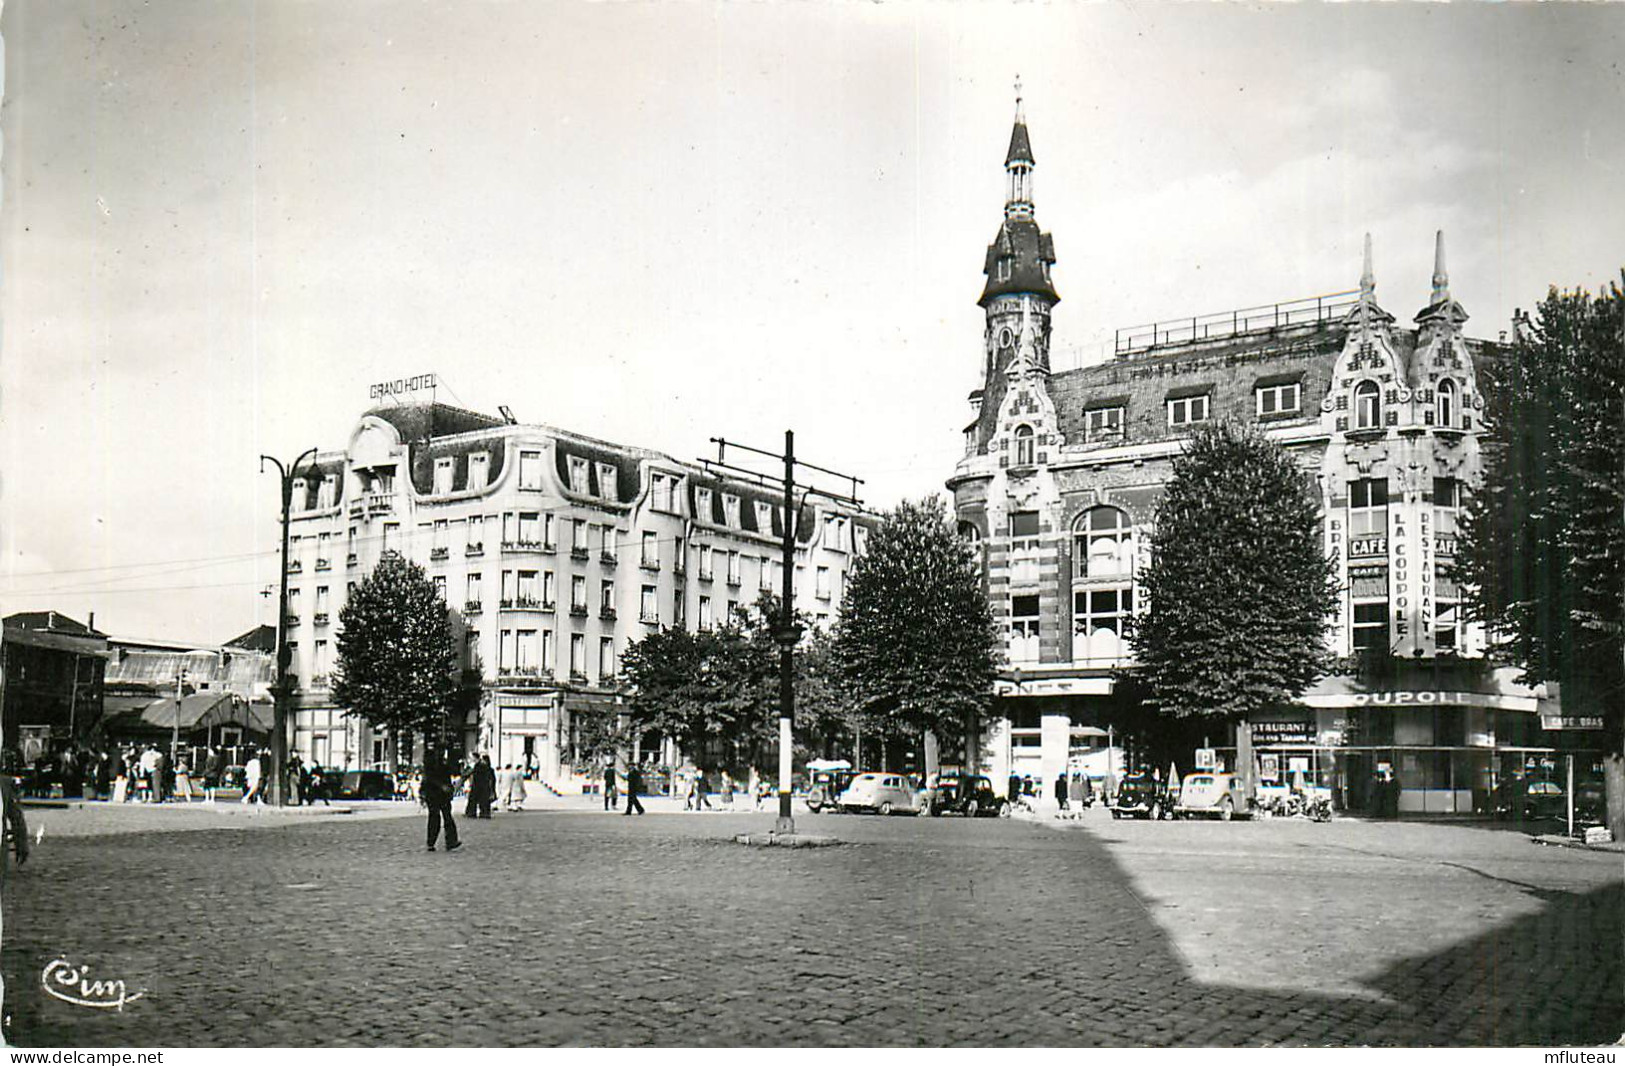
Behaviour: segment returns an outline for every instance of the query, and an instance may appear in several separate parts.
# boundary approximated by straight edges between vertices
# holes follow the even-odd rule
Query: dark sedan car
[[[1567,798],[1562,786],[1553,781],[1533,778],[1515,778],[1499,784],[1493,794],[1494,811],[1497,817],[1521,820],[1554,819],[1566,817]]]
[[[971,817],[980,816],[1008,816],[1010,809],[1008,802],[993,791],[990,780],[986,776],[949,772],[944,772],[937,775],[926,791],[926,808],[931,817],[946,813],[958,813]]]
[[[1161,782],[1148,775],[1136,775],[1124,779],[1119,786],[1117,795],[1110,808],[1114,819],[1126,816],[1133,818],[1160,819],[1166,817],[1172,805]]]
[[[361,800],[389,800],[395,798],[395,781],[390,775],[381,771],[363,771],[351,770],[344,772],[338,782],[337,795],[340,799]]]

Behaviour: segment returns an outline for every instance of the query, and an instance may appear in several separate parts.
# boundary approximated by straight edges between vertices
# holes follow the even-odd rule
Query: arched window
[[[1133,571],[1133,527],[1129,516],[1122,510],[1109,506],[1097,506],[1081,516],[1074,529],[1075,565],[1078,576],[1091,578],[1130,577]]]
[[[958,535],[964,540],[974,546],[979,544],[981,537],[978,527],[973,523],[966,521],[960,521],[957,527]]]
[[[1015,465],[1032,465],[1035,460],[1035,443],[1033,429],[1027,425],[1022,425],[1017,427],[1014,434],[1016,447]]]
[[[1440,381],[1436,393],[1436,422],[1440,427],[1452,428],[1456,427],[1457,391],[1454,381],[1448,378]]]
[[[1370,429],[1381,428],[1380,391],[1378,385],[1372,381],[1363,381],[1356,388],[1354,394],[1354,404],[1356,415],[1355,425],[1357,429]]]

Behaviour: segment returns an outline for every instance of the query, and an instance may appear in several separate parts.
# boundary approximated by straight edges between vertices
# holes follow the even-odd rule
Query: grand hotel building
[[[1249,724],[1267,767],[1305,771],[1334,788],[1344,806],[1361,807],[1371,775],[1386,766],[1397,776],[1404,812],[1463,812],[1482,807],[1499,777],[1598,740],[1589,720],[1563,717],[1554,701],[1484,661],[1484,633],[1464,618],[1452,567],[1463,500],[1481,477],[1482,379],[1499,345],[1465,335],[1466,312],[1450,293],[1442,233],[1437,239],[1432,291],[1409,329],[1377,303],[1369,240],[1358,289],[1335,295],[1119,331],[1110,361],[1055,373],[1050,366],[1051,320],[1060,299],[1052,279],[1054,241],[1034,220],[1033,151],[1019,104],[1006,161],[1005,216],[985,258],[983,362],[962,457],[949,481],[961,530],[980,543],[990,603],[1006,634],[1008,662],[995,715],[976,758],[997,781],[1010,772],[1051,779],[1111,727],[1131,730],[1145,712],[1127,704],[1112,675],[1134,661],[1122,623],[1143,605],[1137,577],[1148,561],[1148,532],[1172,462],[1190,428],[1218,418],[1252,422],[1293,452],[1321,486],[1326,552],[1336,560],[1343,597],[1329,638],[1340,657],[1373,648],[1396,668],[1380,683],[1346,674],[1325,678],[1298,704]],[[1222,759],[1234,739],[1221,724],[1212,740]]]
[[[336,628],[346,596],[388,549],[421,563],[453,612],[453,628],[464,642],[463,662],[482,673],[481,710],[465,724],[464,746],[489,752],[496,763],[534,766],[544,780],[555,783],[573,771],[571,737],[582,716],[618,713],[618,661],[629,643],[664,626],[706,630],[754,603],[760,591],[782,590],[783,497],[749,481],[722,477],[654,451],[609,443],[544,425],[523,425],[436,402],[385,402],[362,415],[344,450],[320,454],[295,482],[290,526],[288,636],[297,683],[293,749],[325,766],[370,767],[386,762],[389,739],[333,704],[328,689],[336,651]],[[819,625],[828,625],[840,603],[849,561],[862,549],[872,516],[816,498],[804,506],[796,527],[796,605]]]

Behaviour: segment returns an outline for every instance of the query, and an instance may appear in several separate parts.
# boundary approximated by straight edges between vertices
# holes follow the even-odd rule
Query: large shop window
[[[1009,656],[1012,662],[1035,662],[1039,660],[1039,597],[1035,595],[1021,595],[1011,597],[1011,611]]]
[[[1099,506],[1089,510],[1078,519],[1074,533],[1074,557],[1079,577],[1094,578],[1131,577],[1133,570],[1133,526],[1126,512],[1112,506]]]
[[[1074,630],[1078,638],[1074,657],[1081,660],[1119,660],[1124,654],[1124,624],[1133,611],[1133,590],[1126,588],[1081,588],[1074,592]]]

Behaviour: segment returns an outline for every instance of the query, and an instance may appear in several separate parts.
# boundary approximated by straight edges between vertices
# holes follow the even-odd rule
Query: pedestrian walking
[[[721,777],[721,789],[722,805],[732,807],[735,789],[735,785],[731,776],[727,771],[723,771]]]
[[[453,851],[461,846],[451,808],[454,790],[450,768],[442,753],[430,751],[426,756],[423,779],[419,793],[428,811],[427,834],[427,850],[434,851],[442,829],[444,828],[447,852]]]
[[[313,762],[310,766],[308,772],[308,784],[303,793],[305,804],[314,805],[315,800],[319,798],[324,804],[330,806],[329,789],[326,773],[319,763]]]
[[[634,763],[627,770],[626,777],[627,805],[623,815],[631,815],[635,809],[637,814],[641,815],[645,813],[639,797],[643,787],[643,781],[641,772],[638,766]]]
[[[22,865],[28,858],[31,844],[25,815],[14,785],[13,773],[9,767],[6,772],[0,775],[0,816],[3,820],[5,837],[9,838],[11,848],[15,853],[17,865]],[[6,864],[3,844],[0,844],[0,874],[4,871]]]
[[[241,800],[243,804],[263,803],[263,788],[265,777],[262,764],[262,756],[254,755],[248,759],[245,768],[246,790]]]
[[[607,764],[604,769],[602,782],[603,792],[603,805],[605,811],[612,812],[617,809],[618,804],[616,771],[613,764]]]
[[[523,810],[527,793],[524,772],[520,766],[514,765],[511,770],[511,775],[508,789],[505,795],[505,809],[511,812]]]
[[[491,819],[492,805],[496,795],[495,773],[488,755],[481,754],[471,772],[470,795],[471,804],[474,810],[473,816],[482,819]]]
[[[166,803],[172,791],[172,776],[173,769],[171,761],[167,752],[157,751],[154,766],[152,789],[155,803]]]
[[[707,798],[708,784],[704,771],[700,770],[696,774],[693,785],[693,793],[696,802],[695,810],[714,810]]]
[[[1056,779],[1054,785],[1054,794],[1060,810],[1069,811],[1067,775],[1063,772]]]

